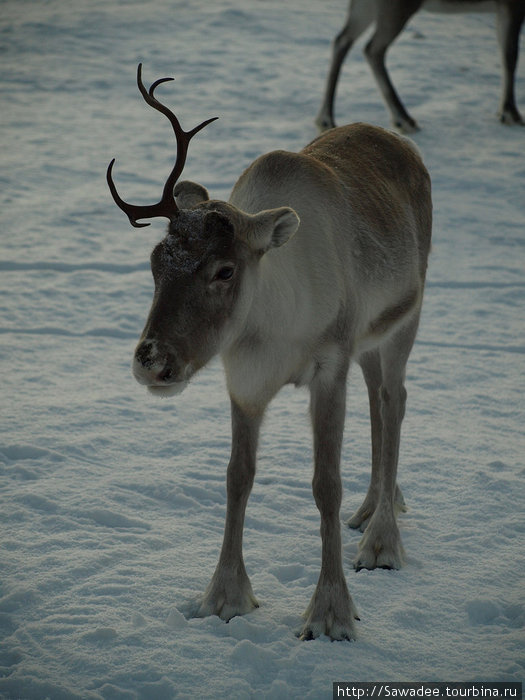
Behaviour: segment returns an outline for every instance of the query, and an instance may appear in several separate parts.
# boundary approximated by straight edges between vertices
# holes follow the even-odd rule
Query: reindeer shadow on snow
[[[158,396],[177,394],[214,355],[221,354],[231,401],[232,447],[227,473],[227,508],[223,543],[217,567],[198,605],[197,616],[217,615],[226,620],[249,612],[258,606],[243,560],[242,546],[245,511],[254,479],[259,431],[266,407],[282,386],[289,383],[309,386],[314,448],[313,496],[320,513],[322,549],[320,576],[299,635],[303,640],[328,635],[332,640],[354,639],[356,611],[343,573],[339,510],[342,496],[340,458],[345,412],[347,374],[351,360],[360,364],[369,392],[372,445],[371,481],[364,502],[347,524],[363,532],[354,564],[356,569],[400,568],[404,553],[395,515],[405,507],[397,482],[400,429],[405,409],[405,367],[417,332],[430,245],[432,212],[430,178],[416,149],[404,137],[362,123],[331,129],[297,153],[278,150],[259,157],[239,176],[228,202],[210,199],[204,186],[180,179],[191,138],[212,119],[185,133],[176,117],[153,93],[164,78],[145,88],[138,65],[137,83],[144,100],[170,120],[177,142],[177,159],[158,203],[148,206],[129,205],[117,193],[109,163],[107,181],[114,199],[135,227],[144,218],[167,217],[167,233],[150,254],[155,288],[151,309],[133,357],[133,373],[138,382]]]

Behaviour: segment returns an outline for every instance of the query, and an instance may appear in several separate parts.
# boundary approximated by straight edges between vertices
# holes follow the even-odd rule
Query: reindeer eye
[[[233,266],[229,265],[230,266],[225,266],[220,268],[217,272],[214,279],[216,280],[227,281],[233,277],[235,269]]]

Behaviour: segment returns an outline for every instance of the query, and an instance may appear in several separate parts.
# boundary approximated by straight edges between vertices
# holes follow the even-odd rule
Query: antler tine
[[[115,162],[115,158],[113,158],[108,167],[106,177],[109,188],[115,202],[124,213],[126,213],[132,226],[137,228],[149,226],[149,223],[137,223],[137,219],[148,218],[156,215],[151,213],[151,210],[156,206],[139,206],[130,204],[124,201],[118,194],[112,176],[112,170]]]
[[[170,77],[167,77],[156,80],[150,87],[148,93],[151,97],[154,97],[153,93],[157,86],[162,83],[170,81],[174,81],[174,78]]]
[[[218,117],[214,117],[206,120],[189,132],[185,132],[182,128],[178,119],[175,114],[154,97],[154,92],[158,85],[169,81],[173,81],[175,78],[167,77],[158,79],[152,84],[147,92],[141,78],[141,72],[142,64],[139,64],[137,78],[139,89],[147,102],[149,104],[160,111],[168,117],[174,128],[175,132],[179,131],[187,136],[189,140],[199,131],[208,124],[218,119]],[[149,96],[148,100],[146,96]]]
[[[187,133],[183,130],[178,119],[175,114],[154,96],[154,91],[159,84],[174,80],[169,77],[156,80],[147,91],[142,80],[142,63],[139,63],[137,70],[137,85],[146,103],[166,116],[172,125],[177,143],[177,152],[176,161],[172,170],[165,183],[161,199],[158,203],[148,206],[138,206],[129,204],[120,198],[112,178],[112,170],[115,160],[113,159],[107,169],[107,180],[109,188],[115,202],[127,215],[132,225],[136,227],[143,227],[150,224],[138,224],[137,219],[159,217],[172,218],[178,210],[173,194],[174,186],[181,174],[185,164],[189,142],[194,135],[208,124],[217,119],[217,117],[206,120]]]
[[[150,87],[148,91],[142,80],[142,63],[139,63],[137,70],[137,85],[146,103],[159,111],[169,118],[176,134],[178,130],[182,132],[181,126],[177,118],[172,111],[155,98],[153,93],[157,86],[162,83],[171,81],[175,78],[167,77],[156,80]]]
[[[183,130],[179,121],[175,114],[154,96],[154,92],[157,86],[165,82],[174,80],[169,77],[158,79],[150,86],[149,90],[146,89],[142,81],[142,63],[139,63],[137,71],[137,83],[140,91],[144,99],[148,104],[162,113],[168,118],[173,128],[177,143],[177,156],[175,165],[166,182],[163,192],[162,201],[169,197],[173,199],[173,189],[183,170],[185,164],[189,142],[194,135],[208,124],[218,118],[216,117],[207,120],[188,132]]]

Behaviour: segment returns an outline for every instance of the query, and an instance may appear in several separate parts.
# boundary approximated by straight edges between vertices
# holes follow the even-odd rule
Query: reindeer
[[[231,403],[232,445],[227,474],[227,502],[224,538],[216,571],[195,610],[195,616],[219,615],[225,621],[259,607],[243,562],[242,546],[245,511],[255,475],[258,437],[266,406],[285,383],[309,386],[314,443],[313,495],[321,517],[322,558],[319,580],[298,636],[308,640],[324,634],[335,640],[354,639],[356,613],[343,573],[339,512],[342,495],[340,456],[345,417],[346,377],[352,357],[360,364],[369,390],[372,431],[372,476],[364,502],[347,524],[363,531],[354,568],[399,568],[404,556],[395,514],[405,506],[396,482],[400,429],[405,407],[404,369],[415,338],[422,301],[431,233],[430,178],[415,148],[404,138],[364,123],[342,127],[323,134],[298,153],[277,150],[257,158],[238,179],[228,202],[210,199],[204,186],[187,181],[177,182],[183,169],[190,139],[212,119],[185,133],[175,115],[153,95],[157,86],[169,78],[158,80],[147,91],[142,82],[140,64],[136,81],[146,103],[168,117],[177,140],[177,158],[158,203],[148,206],[131,205],[119,197],[112,176],[113,160],[108,167],[107,180],[114,199],[135,227],[144,218],[165,217],[169,221],[166,235],[150,256],[155,288],[152,306],[133,358],[133,374],[138,382],[160,397],[183,391],[193,375],[218,353],[222,357]]]
[[[525,13],[525,0],[350,0],[346,22],[342,30],[334,39],[331,65],[327,79],[324,97],[316,122],[321,131],[334,127],[334,102],[337,83],[342,63],[353,44],[370,25],[375,25],[374,33],[365,47],[365,54],[389,112],[394,127],[405,133],[415,132],[420,128],[406,110],[391,81],[385,65],[386,52],[411,17],[421,9],[440,12],[496,11],[498,33],[503,69],[502,95],[499,113],[500,122],[507,124],[525,124],[515,103],[514,80],[519,50],[519,36]]]

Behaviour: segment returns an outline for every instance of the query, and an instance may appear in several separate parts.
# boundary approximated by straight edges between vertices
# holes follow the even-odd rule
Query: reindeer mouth
[[[132,364],[132,372],[138,383],[146,387],[151,394],[160,397],[170,397],[181,393],[186,387],[194,371],[192,365],[187,363],[181,369],[174,360],[163,354],[159,355],[156,351],[155,341],[144,341],[135,353]]]
[[[162,384],[148,385],[147,388],[150,393],[157,397],[162,398],[168,398],[182,393],[187,386],[189,382],[186,380],[182,381],[178,381],[168,384]]]

